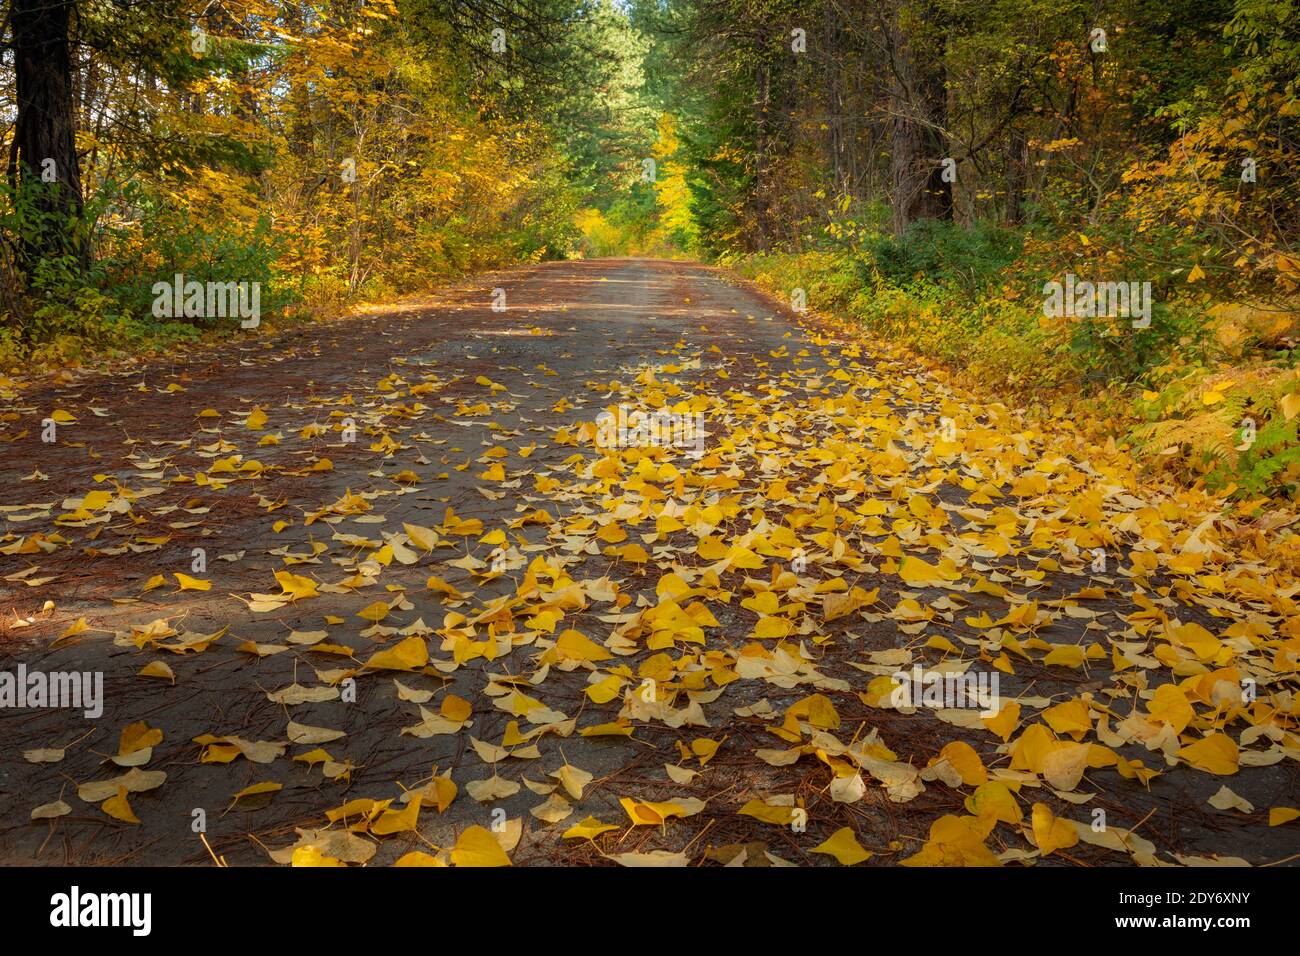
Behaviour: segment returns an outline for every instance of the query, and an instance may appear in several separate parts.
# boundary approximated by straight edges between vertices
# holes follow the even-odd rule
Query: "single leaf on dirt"
[[[620,829],[617,825],[602,823],[593,816],[589,816],[582,821],[568,828],[562,835],[562,839],[592,839],[603,833]]]
[[[1227,810],[1231,809],[1248,814],[1253,813],[1255,809],[1251,803],[1224,785],[1206,801],[1212,806],[1220,810]]]
[[[129,793],[147,792],[161,786],[168,776],[164,771],[144,771],[134,768],[126,773],[111,780],[81,784],[78,788],[78,797],[88,803],[99,803],[117,794],[120,789],[124,789]]]
[[[31,763],[56,763],[62,761],[65,757],[65,748],[39,748],[23,751],[24,759]]]
[[[873,855],[861,846],[851,828],[843,827],[838,830],[828,839],[810,851],[833,856],[842,865],[851,866],[869,859]]]
[[[287,571],[275,571],[275,578],[280,584],[284,594],[288,595],[294,600],[319,596],[316,582],[309,578],[297,575]]]
[[[370,827],[370,833],[377,835],[387,835],[400,832],[413,831],[417,829],[419,812],[421,807],[421,798],[419,794],[412,798],[404,809],[400,810],[387,809]]]
[[[251,810],[260,809],[269,804],[274,794],[282,790],[284,786],[277,782],[267,781],[249,785],[232,795],[230,809]]]
[[[627,852],[609,855],[610,859],[625,867],[685,867],[689,865],[689,856],[684,852],[676,853],[665,850],[655,850],[648,852]]]
[[[1040,802],[1033,804],[1031,815],[1031,830],[1033,841],[1044,856],[1048,856],[1057,850],[1070,848],[1079,842],[1078,832],[1071,821],[1057,818],[1046,804]]]
[[[153,678],[166,679],[175,682],[175,675],[171,667],[164,662],[160,661],[153,661],[145,665],[138,673],[137,676]]]
[[[466,791],[474,800],[483,803],[512,796],[520,791],[520,784],[505,779],[498,776],[485,779],[472,781],[465,784]]]
[[[460,834],[450,854],[454,866],[473,867],[495,867],[510,866],[511,862],[506,852],[491,831],[479,826],[475,825],[467,828]]]
[[[566,764],[548,774],[557,779],[572,799],[581,800],[585,788],[593,778],[592,774],[579,768]]]
[[[127,798],[128,790],[124,787],[119,787],[116,795],[105,800],[101,805],[101,809],[110,816],[120,821],[138,825],[140,821],[133,811]]]
[[[1224,733],[1216,732],[1178,750],[1177,755],[1199,770],[1218,775],[1232,775],[1238,772],[1240,758],[1238,745]]]
[[[414,850],[403,855],[393,863],[393,867],[445,867],[449,865],[443,860],[424,851]]]
[[[327,728],[311,726],[290,721],[287,727],[287,737],[291,743],[308,746],[325,743],[345,737],[347,732]]]
[[[31,819],[35,820],[54,819],[71,813],[72,808],[67,803],[62,800],[58,800],[36,807],[31,812]]]
[[[634,825],[657,825],[672,817],[688,817],[697,814],[704,809],[705,803],[697,798],[680,798],[674,801],[652,802],[644,802],[625,797],[618,800]]]
[[[429,661],[427,642],[419,637],[411,635],[392,647],[376,652],[366,663],[367,668],[388,670],[411,671],[423,668]]]
[[[318,703],[336,699],[341,695],[338,687],[326,686],[307,687],[294,683],[278,690],[266,693],[267,699],[275,703],[283,704],[287,706],[295,706],[305,703]]]
[[[548,824],[556,824],[568,818],[573,812],[572,805],[557,793],[552,793],[545,802],[531,809],[529,813]]]

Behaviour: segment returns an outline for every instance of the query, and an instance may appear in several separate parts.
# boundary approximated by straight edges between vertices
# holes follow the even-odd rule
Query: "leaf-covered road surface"
[[[1037,428],[990,397],[964,394],[847,331],[796,320],[755,292],[702,265],[609,259],[549,264],[482,278],[390,313],[202,350],[115,373],[3,384],[0,580],[5,598],[0,671],[103,673],[103,714],[94,720],[69,707],[0,708],[0,858],[4,863],[227,864],[895,864],[1080,865],[1287,861],[1300,851],[1296,580],[1259,559],[1270,533],[1206,495],[1145,487],[1124,455],[1087,444],[1067,421]],[[596,417],[619,406],[703,422],[703,454],[652,442],[636,430],[611,446]],[[896,694],[899,673],[997,680],[993,702]],[[507,312],[492,311],[492,289],[505,289]]]

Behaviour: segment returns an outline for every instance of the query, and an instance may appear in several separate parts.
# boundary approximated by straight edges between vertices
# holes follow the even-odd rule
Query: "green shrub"
[[[177,274],[201,283],[234,281],[260,284],[260,304],[263,315],[276,313],[295,298],[274,270],[280,252],[267,217],[260,219],[250,231],[234,231],[229,223],[205,221],[137,190],[121,198],[133,202],[138,218],[139,242],[120,242],[99,264],[123,310],[140,318],[152,317],[155,283],[172,283]],[[197,324],[211,326],[228,320],[189,319]]]
[[[983,222],[968,226],[935,220],[922,220],[911,224],[900,237],[884,236],[870,237],[863,243],[864,265],[884,279],[904,285],[916,279],[925,279],[971,297],[1002,282],[1004,272],[1020,253],[1023,240],[1018,231]]]

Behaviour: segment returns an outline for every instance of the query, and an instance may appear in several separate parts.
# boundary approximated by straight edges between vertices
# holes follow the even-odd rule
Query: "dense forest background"
[[[1257,503],[1300,487],[1296,285],[1300,280],[1300,16],[1290,0],[464,0],[4,0],[0,23],[0,365],[65,364],[238,332],[236,324],[155,316],[153,286],[174,276],[259,283],[269,325],[422,290],[457,274],[542,258],[618,255],[679,256],[724,262],[794,305],[832,314],[985,385],[992,394],[1070,416],[1131,445],[1150,467]],[[1151,283],[1151,320],[1135,325],[1128,316],[1044,314],[1044,283],[1079,281]]]

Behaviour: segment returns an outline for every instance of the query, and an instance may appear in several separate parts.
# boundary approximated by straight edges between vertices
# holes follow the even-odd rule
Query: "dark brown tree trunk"
[[[1018,225],[1024,221],[1024,200],[1028,176],[1028,154],[1027,137],[1022,129],[1011,127],[1006,156],[1006,220],[1009,224]]]
[[[71,254],[82,256],[83,238],[80,224],[84,211],[78,156],[76,150],[72,68],[69,33],[74,0],[12,0],[11,25],[15,62],[18,111],[8,173],[11,187],[30,186],[41,191],[36,206],[45,217],[27,235],[20,253],[24,271],[29,271],[38,259]]]
[[[771,70],[764,63],[759,69],[758,94],[755,101],[756,138],[754,211],[755,223],[754,247],[756,251],[766,251],[769,247],[769,143]]]
[[[846,131],[846,107],[843,89],[842,37],[837,17],[837,9],[832,3],[824,6],[824,35],[822,55],[825,63],[825,85],[827,90],[828,124],[827,145],[836,197],[851,193],[851,180],[848,161],[850,156],[849,141]]]
[[[889,41],[892,49],[894,68],[891,91],[891,174],[893,230],[900,235],[909,224],[920,219],[953,219],[952,183],[944,180],[943,160],[947,157],[944,129],[947,117],[947,93],[940,49],[933,49],[935,43],[909,33],[916,29],[933,27],[939,14],[930,0],[903,1],[897,10],[891,26]]]

